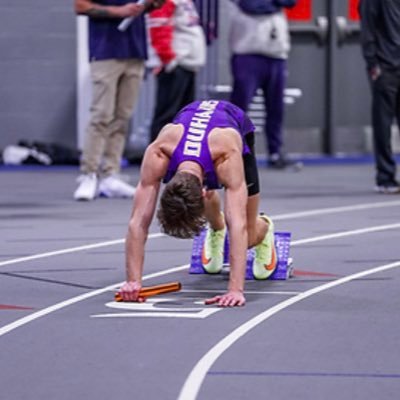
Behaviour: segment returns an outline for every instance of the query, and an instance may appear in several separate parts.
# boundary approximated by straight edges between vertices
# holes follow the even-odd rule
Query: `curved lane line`
[[[223,339],[207,352],[194,367],[185,382],[179,395],[178,400],[195,400],[207,373],[218,358],[230,347],[238,340],[252,329],[279,312],[297,303],[314,295],[353,280],[394,268],[400,267],[400,261],[394,263],[388,264],[347,276],[311,289],[299,294],[276,305],[264,311],[240,326]]]

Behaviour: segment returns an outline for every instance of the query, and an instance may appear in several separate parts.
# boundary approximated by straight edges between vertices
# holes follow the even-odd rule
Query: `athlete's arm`
[[[153,218],[162,177],[164,176],[168,165],[168,158],[161,151],[158,144],[154,143],[147,148],[142,162],[140,178],[135,194],[132,213],[129,223],[125,244],[126,266],[126,282],[122,287],[120,292],[124,300],[129,301],[144,301],[137,297],[142,284],[142,280],[145,244],[148,236],[149,227]]]
[[[216,170],[219,180],[225,188],[225,197],[224,211],[229,233],[230,247],[229,261],[230,263],[230,275],[228,289],[226,294],[207,300],[207,304],[217,303],[221,306],[240,306],[245,304],[244,289],[247,249],[248,242],[246,209],[247,199],[247,190],[245,179],[241,149],[241,144],[236,143],[225,155],[222,162],[218,163]],[[237,136],[236,140],[242,140]],[[232,143],[232,136],[229,141]]]

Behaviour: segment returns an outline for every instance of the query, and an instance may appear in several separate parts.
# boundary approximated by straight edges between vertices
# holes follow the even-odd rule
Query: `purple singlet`
[[[236,106],[226,101],[218,100],[205,100],[194,102],[183,108],[178,114],[173,121],[174,124],[182,124],[184,128],[184,132],[181,139],[172,156],[169,164],[167,172],[163,180],[164,183],[169,182],[176,172],[179,165],[185,161],[194,161],[201,165],[204,171],[204,186],[208,189],[216,189],[221,187],[217,179],[208,144],[208,136],[212,129],[217,128],[233,128],[241,135],[243,143],[243,154],[249,153],[250,151],[244,139],[246,135],[254,132],[255,128],[253,124],[243,111]]]

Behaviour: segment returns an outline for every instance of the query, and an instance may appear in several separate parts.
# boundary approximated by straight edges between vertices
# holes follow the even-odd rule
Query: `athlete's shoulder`
[[[172,123],[167,123],[161,130],[154,143],[160,144],[163,143],[174,142],[176,141],[176,137],[180,136],[182,132],[182,129],[180,124]]]

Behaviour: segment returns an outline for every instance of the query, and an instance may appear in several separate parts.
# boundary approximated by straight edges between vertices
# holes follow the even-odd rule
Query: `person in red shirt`
[[[156,64],[155,72],[157,81],[156,102],[150,132],[150,142],[153,142],[164,125],[170,122],[181,108],[195,100],[196,78],[197,71],[206,64],[206,43],[204,31],[200,25],[198,12],[192,0],[166,0],[162,7],[149,13],[149,26],[151,47],[155,54]]]

